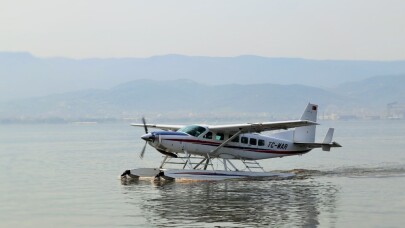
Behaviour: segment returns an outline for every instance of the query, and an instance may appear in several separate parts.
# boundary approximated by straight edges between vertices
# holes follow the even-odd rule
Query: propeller
[[[140,158],[143,159],[146,148],[148,142],[146,140],[143,148],[140,154]],[[142,117],[143,127],[144,125],[145,134],[148,134],[148,129],[146,123],[146,121],[144,117]]]
[[[146,140],[143,148],[140,154],[140,158],[143,159],[147,144]]]
[[[146,123],[146,121],[144,117],[142,117],[142,121],[144,126],[145,134],[148,134],[148,129]]]
[[[158,142],[157,146],[161,148],[157,150],[160,152],[160,153],[174,157],[178,157],[175,154],[164,151],[160,145],[162,141],[161,135],[159,134],[156,135],[155,133],[149,134],[145,118],[143,117],[142,116],[142,120],[144,128],[146,135],[141,137],[145,140],[145,143],[141,152],[139,156],[142,160],[143,159],[146,149],[148,142],[150,142],[154,143],[157,137]]]

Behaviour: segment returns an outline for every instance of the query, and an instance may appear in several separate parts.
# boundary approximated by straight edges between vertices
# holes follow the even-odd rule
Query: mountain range
[[[166,81],[184,78],[205,85],[228,85],[223,89],[229,89],[229,84],[236,83],[243,85],[264,84],[274,84],[287,86],[293,84],[322,88],[334,88],[344,83],[351,82],[360,82],[365,79],[376,76],[395,75],[405,75],[405,61],[361,61],[339,60],[313,60],[294,58],[271,58],[256,56],[218,57],[208,57],[173,55],[156,56],[147,58],[73,59],[57,57],[49,58],[37,57],[25,52],[0,52],[0,101],[8,101],[16,99],[70,92],[81,90],[100,89],[109,89],[116,85],[145,78],[160,81]]]

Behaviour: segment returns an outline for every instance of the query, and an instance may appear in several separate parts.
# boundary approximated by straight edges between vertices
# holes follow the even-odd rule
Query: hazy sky
[[[176,54],[210,56],[235,56],[248,54],[272,57],[297,57],[317,59],[349,59],[394,60],[405,60],[405,0],[248,0],[244,1],[236,0],[221,1],[217,0],[166,0],[160,1],[114,0],[0,0],[0,51],[27,51],[39,56],[61,56],[78,58],[97,57],[146,57],[155,55]]]

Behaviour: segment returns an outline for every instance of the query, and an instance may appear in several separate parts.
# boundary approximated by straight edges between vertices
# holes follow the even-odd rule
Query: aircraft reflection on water
[[[313,227],[319,225],[319,216],[321,212],[331,214],[335,211],[338,191],[337,187],[331,184],[303,178],[305,179],[266,181],[244,181],[206,182],[153,182],[153,193],[141,198],[140,210],[145,211],[144,215],[150,224],[178,227],[197,227],[209,224],[221,226],[267,226],[271,225],[284,226],[298,226]],[[133,199],[139,197],[144,186],[152,184],[147,181],[134,181],[130,182],[123,182],[125,194],[128,198],[128,203],[138,206],[139,202]],[[330,221],[329,226],[335,223],[332,215]]]

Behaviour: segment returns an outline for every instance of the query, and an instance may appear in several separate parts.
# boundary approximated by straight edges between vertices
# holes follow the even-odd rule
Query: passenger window
[[[258,146],[264,146],[265,145],[265,141],[261,139],[259,139],[258,142]]]
[[[257,140],[254,138],[250,138],[250,140],[249,144],[252,145],[256,145],[257,144]]]
[[[248,138],[246,137],[241,137],[241,143],[246,144],[248,143]]]
[[[202,137],[208,139],[212,139],[212,132],[209,132],[207,133]]]
[[[239,143],[239,136],[236,136],[235,138],[231,140],[231,142],[235,142]],[[229,139],[230,138],[234,135],[229,135]]]
[[[216,140],[224,140],[224,134],[222,133],[217,133],[215,137]]]

